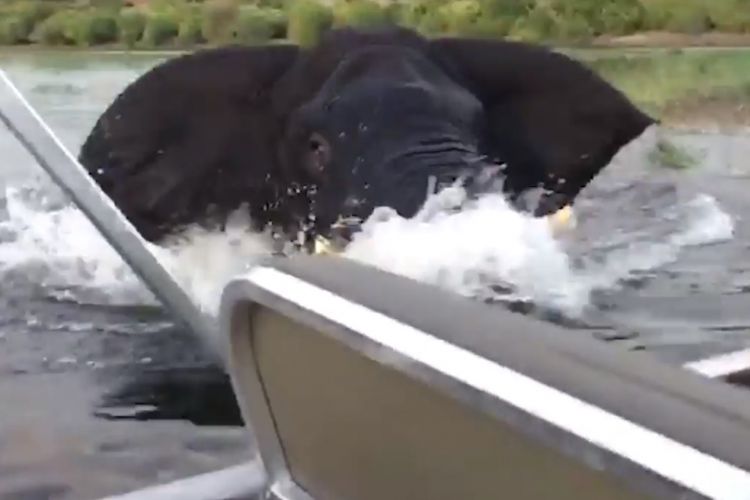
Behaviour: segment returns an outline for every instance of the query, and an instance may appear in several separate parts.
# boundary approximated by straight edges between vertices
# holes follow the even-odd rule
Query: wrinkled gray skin
[[[480,138],[484,118],[482,104],[473,94],[450,79],[432,63],[416,52],[377,47],[357,52],[343,61],[314,98],[290,116],[284,147],[289,153],[286,161],[308,165],[309,178],[316,186],[313,211],[319,231],[324,232],[339,218],[364,220],[378,206],[388,206],[405,215],[413,215],[424,203],[431,176],[435,176],[443,185],[457,179],[461,171],[473,175],[492,163],[483,160],[479,154]],[[329,145],[330,159],[323,170],[316,170],[307,158],[316,150],[321,136]],[[302,141],[316,134],[311,143]]]

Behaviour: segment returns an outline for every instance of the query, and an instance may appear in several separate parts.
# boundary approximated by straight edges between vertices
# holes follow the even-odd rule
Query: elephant
[[[230,213],[245,205],[256,229],[271,228],[290,238],[302,233],[331,239],[342,227],[349,236],[376,207],[389,207],[406,218],[415,214],[433,191],[459,183],[473,196],[500,191],[514,207],[538,218],[570,206],[583,188],[610,162],[617,152],[657,121],[640,109],[621,92],[581,62],[541,45],[498,39],[451,37],[427,38],[410,29],[398,26],[374,29],[339,28],[330,30],[314,47],[300,47],[293,43],[206,48],[168,59],[139,76],[122,91],[97,120],[78,154],[81,164],[144,238],[155,243],[192,225],[223,225]],[[535,207],[522,202],[525,193],[535,189],[543,191]]]

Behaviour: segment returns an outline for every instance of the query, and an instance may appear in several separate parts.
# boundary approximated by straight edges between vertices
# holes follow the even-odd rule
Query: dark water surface
[[[66,229],[64,221],[44,215],[66,203],[41,170],[7,132],[0,133],[0,500],[96,498],[236,464],[251,457],[254,446],[240,426],[241,421],[226,375],[213,365],[193,337],[176,327],[158,306],[144,305],[122,293],[104,297],[92,283],[103,264],[91,261],[98,248],[85,252],[91,231],[76,218]],[[35,53],[0,55],[0,64],[69,148],[76,152],[99,113],[126,83],[158,61],[159,57]],[[14,210],[13,199],[23,201],[22,210]]]
[[[241,429],[239,415],[225,375],[211,363],[200,345],[172,322],[113,257],[80,215],[73,211],[10,134],[0,131],[0,500],[95,498],[238,463],[252,455],[254,447]],[[638,147],[626,153],[585,191],[578,208],[579,227],[565,238],[569,254],[588,272],[580,275],[597,283],[591,305],[570,334],[592,335],[631,351],[646,351],[674,364],[750,345],[750,167],[750,134],[734,133],[677,134],[677,138],[700,156],[700,167],[685,172],[653,168]],[[126,83],[157,62],[161,57],[93,54],[0,54],[0,63],[68,147],[76,151],[98,115]]]

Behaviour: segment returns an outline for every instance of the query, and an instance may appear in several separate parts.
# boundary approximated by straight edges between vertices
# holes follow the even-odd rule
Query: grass
[[[720,49],[716,48],[684,49],[645,49],[583,48],[583,49],[559,49],[587,64],[622,91],[640,107],[657,118],[664,119],[672,109],[678,108],[685,103],[701,101],[722,100],[739,103],[750,101],[750,48]],[[124,52],[172,56],[191,51],[197,47],[182,48],[150,47],[141,45],[131,52],[117,43],[90,47],[85,50],[100,53],[117,53]],[[74,46],[48,46],[41,48],[34,46],[24,45],[15,47],[0,46],[0,53],[11,54],[15,51],[49,52],[81,50]],[[285,39],[276,39],[269,43],[286,43]]]
[[[678,170],[686,170],[695,167],[699,164],[699,159],[685,148],[681,147],[666,139],[661,139],[656,142],[654,149],[649,153],[649,160],[656,166],[669,169]]]
[[[108,42],[114,37],[124,45],[135,47],[140,40],[146,45],[188,45],[245,40],[254,43],[269,38],[290,38],[303,44],[312,43],[328,28],[339,25],[374,26],[396,23],[414,28],[426,35],[470,35],[494,38],[506,37],[534,42],[585,45],[602,37],[615,37],[653,30],[693,35],[715,33],[750,35],[750,3],[746,0],[554,0],[357,0],[147,0],[132,8],[123,0],[0,0],[0,45],[39,43],[60,44],[94,45]],[[238,29],[245,35],[235,40]],[[54,23],[45,25],[47,18],[53,18]]]
[[[622,34],[645,29],[699,30],[720,31],[750,35],[750,4],[745,0],[611,0],[604,9],[597,0],[401,0],[399,8],[384,7],[372,0],[333,0],[324,5],[318,0],[151,0],[142,8],[124,7],[122,0],[0,0],[0,47],[16,47],[20,50],[77,49],[104,51],[134,50],[179,53],[222,43],[284,43],[290,39],[305,45],[314,43],[327,28],[343,24],[366,26],[396,22],[416,29],[429,36],[448,34],[496,38],[507,37],[542,42],[558,47],[585,62],[629,96],[636,103],[658,119],[682,103],[708,98],[718,98],[734,102],[750,98],[750,49],[640,49],[594,48],[587,44],[587,38],[604,34]]]
[[[741,101],[750,98],[750,49],[704,49],[700,50],[654,50],[631,53],[599,51],[578,51],[572,54],[581,59],[647,111],[659,116],[670,107],[686,101],[704,98],[723,98]]]

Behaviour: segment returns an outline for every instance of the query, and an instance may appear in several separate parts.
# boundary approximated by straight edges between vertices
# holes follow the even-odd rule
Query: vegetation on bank
[[[468,34],[549,41],[558,45],[569,42],[577,18],[585,20],[588,36],[653,29],[719,29],[750,33],[738,3],[731,16],[721,8],[737,0],[679,0],[679,7],[671,0],[515,0],[414,0],[382,5],[370,0],[331,0],[329,7],[316,0],[141,0],[135,5],[125,5],[122,0],[60,0],[28,1],[0,0],[0,43],[31,46],[127,47],[137,49],[192,50],[199,46],[229,43],[265,43],[290,39],[306,45],[313,44],[325,30],[338,25],[375,26],[396,22],[416,28],[426,34]],[[727,115],[725,119],[750,122],[750,111],[736,110],[735,104],[750,100],[750,51],[698,50],[602,50],[586,48],[561,49],[582,60],[624,92],[641,107],[660,119],[691,117],[707,106]],[[553,24],[534,24],[541,10],[557,17]]]
[[[575,52],[571,54],[587,63],[597,72],[621,90],[641,107],[657,116],[679,111],[676,107],[684,103],[709,100],[742,103],[750,99],[750,50],[734,50],[728,51],[708,50],[689,52],[678,50],[654,50],[630,53],[623,51],[593,57],[585,51]]]
[[[368,27],[396,24],[412,27],[426,35],[465,35],[516,39],[561,44],[584,43],[602,35],[618,36],[651,30],[693,34],[715,31],[730,33],[750,33],[750,3],[744,0],[226,0],[4,0],[0,5],[0,44],[10,45],[91,46],[116,44],[131,48],[192,47],[206,44],[241,43],[255,44],[278,40],[290,40],[303,44],[312,44],[330,27],[344,25]]]
[[[656,143],[653,150],[648,154],[648,158],[652,165],[658,167],[675,170],[685,170],[697,167],[700,162],[699,158],[686,149],[684,146],[680,146],[666,138],[661,138]]]

